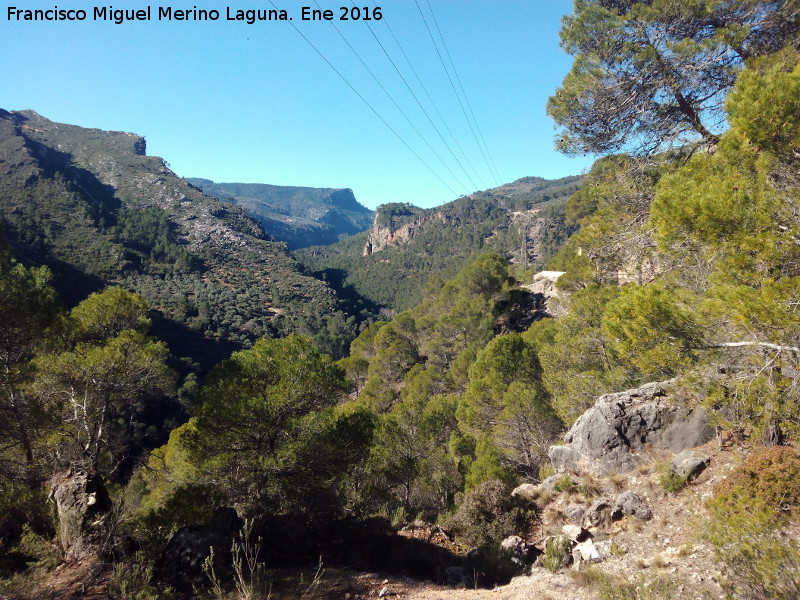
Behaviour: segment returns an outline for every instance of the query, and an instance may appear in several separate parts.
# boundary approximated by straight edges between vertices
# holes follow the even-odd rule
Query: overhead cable
[[[490,174],[496,178],[493,172],[487,156],[479,141],[474,127],[467,114],[466,110],[447,67],[440,51],[437,43],[431,31],[426,18],[419,4],[418,0],[414,0],[426,29],[435,49],[455,95],[460,107],[474,138],[479,150],[485,161]]]
[[[471,115],[478,133],[494,170],[495,177],[499,186],[501,180],[495,164],[473,111],[471,105],[449,51],[448,47],[440,29],[434,12],[431,5],[430,0],[426,0],[430,12],[441,41],[446,53],[452,69],[461,90],[463,96]]]
[[[331,20],[328,24],[337,32],[344,42],[379,86],[420,138],[442,164],[444,167],[457,182],[459,186],[466,189],[466,187],[459,178],[450,168],[428,141],[426,137],[422,133],[395,100],[392,95],[381,82],[340,30]],[[316,0],[314,1],[318,8],[323,9]]]
[[[312,48],[344,82],[378,118],[419,161],[455,196],[458,195],[446,181],[435,171],[430,166],[397,132],[380,114],[356,89],[348,80],[325,56],[299,29],[291,20],[289,23],[293,28]],[[273,0],[269,0],[270,4],[277,10],[279,10]]]
[[[473,186],[473,191],[479,189],[460,161],[431,118],[428,112],[422,104],[414,91],[408,83],[406,79],[388,52],[383,44],[375,33],[368,21],[364,21],[373,37],[395,70],[418,105],[425,115],[429,122],[456,162],[470,181]],[[351,3],[356,6],[354,0],[351,0]]]
[[[448,125],[447,120],[443,117],[436,104],[404,49],[403,46],[395,34],[389,23],[388,19],[385,16],[382,20],[406,61],[416,79],[450,137],[458,149],[460,153],[478,180],[482,179],[473,164]],[[377,1],[373,0],[373,4],[377,7]]]

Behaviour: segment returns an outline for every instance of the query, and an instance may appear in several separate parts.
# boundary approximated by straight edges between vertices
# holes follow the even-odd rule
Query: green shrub
[[[625,548],[618,544],[615,540],[610,547],[610,552],[613,556],[620,557],[625,556],[626,552]]]
[[[539,468],[538,475],[540,481],[543,481],[549,477],[555,474],[555,469],[550,462],[544,464]]]
[[[473,587],[492,587],[498,584],[507,584],[513,576],[519,574],[520,568],[512,559],[511,555],[502,549],[500,542],[494,542],[479,548],[467,556],[465,561],[467,572],[471,574]]]
[[[569,475],[565,473],[561,475],[554,485],[554,490],[558,492],[566,492],[570,491],[574,488],[576,484]]]
[[[391,524],[394,529],[399,529],[406,525],[409,521],[409,517],[408,512],[404,506],[399,506],[390,514],[390,520]]]
[[[109,582],[109,590],[113,597],[123,600],[170,600],[177,597],[172,588],[158,588],[152,584],[154,566],[153,561],[148,559],[144,552],[136,552],[130,559],[116,563]]]
[[[622,578],[614,577],[598,578],[599,595],[601,600],[671,600],[679,596],[679,586],[676,581],[664,576],[648,577],[641,576],[635,581],[628,581]]]
[[[559,572],[566,564],[566,560],[568,553],[569,540],[564,536],[558,536],[548,540],[545,545],[544,554],[541,562],[543,567],[554,573]]]
[[[180,528],[187,525],[208,522],[215,508],[220,505],[222,498],[219,492],[206,485],[189,484],[175,487],[159,506],[140,510],[133,525],[135,531],[134,535],[148,545],[156,545],[166,540]]]
[[[27,523],[23,527],[23,532],[18,547],[20,552],[29,559],[27,563],[28,567],[42,568],[48,571],[55,569],[61,562],[62,556],[60,551],[56,545],[50,539],[37,533]]]
[[[679,596],[680,587],[676,580],[662,575],[653,576],[649,577],[642,575],[632,580],[619,576],[607,574],[592,566],[577,571],[571,569],[569,574],[573,581],[582,585],[597,588],[600,600],[671,600]]]
[[[800,598],[800,545],[794,540],[779,531],[786,518],[767,506],[753,507],[754,499],[741,494],[728,494],[714,499],[710,502],[711,516],[705,532],[717,558],[725,568],[728,578],[726,588],[731,598],[746,600],[752,599],[789,600]]]
[[[686,487],[689,483],[689,476],[685,476],[675,473],[672,471],[669,463],[665,463],[659,467],[658,481],[662,488],[668,493],[677,493]]]
[[[731,597],[739,599],[766,598],[773,600],[788,600],[800,597],[800,544],[780,531],[787,520],[800,514],[800,454],[790,447],[769,447],[755,450],[720,484],[716,486],[714,495],[708,504],[711,515],[706,531],[708,541],[728,574],[728,591]]]
[[[60,557],[53,557],[52,552],[59,553],[54,547],[48,547],[48,540],[56,536],[52,520],[52,510],[44,491],[37,489],[31,489],[24,485],[14,485],[0,481],[0,576],[23,570],[29,566],[41,566],[50,569],[60,562]]]
[[[512,534],[525,534],[538,519],[537,510],[522,499],[512,496],[509,489],[500,480],[489,480],[462,495],[455,512],[448,520],[448,525],[472,544],[478,546],[486,546]]]

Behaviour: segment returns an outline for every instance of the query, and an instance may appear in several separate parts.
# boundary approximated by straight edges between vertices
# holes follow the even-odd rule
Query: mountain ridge
[[[260,183],[225,183],[199,178],[184,179],[204,192],[226,202],[243,207],[251,217],[261,224],[267,234],[277,241],[285,241],[290,250],[308,246],[329,244],[367,229],[371,224],[374,212],[359,204],[350,188],[318,188],[295,186],[283,186]]]

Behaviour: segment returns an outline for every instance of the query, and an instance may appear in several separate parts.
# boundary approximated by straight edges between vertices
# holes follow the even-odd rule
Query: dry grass
[[[567,522],[567,518],[562,508],[555,505],[551,505],[547,507],[542,516],[543,522],[548,525],[561,525]]]
[[[599,495],[603,492],[603,487],[599,479],[594,475],[590,473],[584,473],[581,477],[577,487],[578,491],[585,501],[590,501]]]
[[[616,493],[621,492],[624,488],[624,476],[616,472],[611,472],[606,475],[606,481],[609,487]]]

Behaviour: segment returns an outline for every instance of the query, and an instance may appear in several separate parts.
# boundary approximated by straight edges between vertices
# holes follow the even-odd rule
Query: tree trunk
[[[771,419],[763,434],[761,442],[763,446],[778,446],[783,445],[783,433],[776,419]]]

